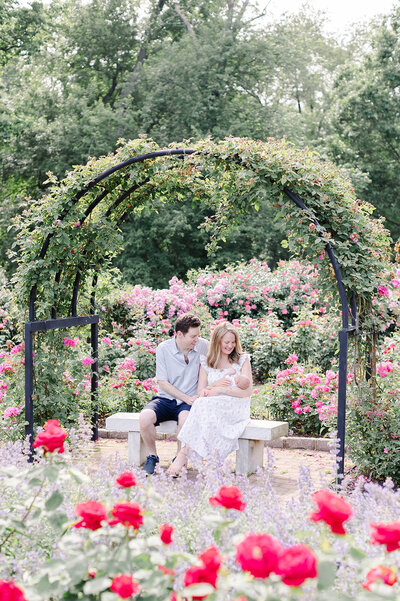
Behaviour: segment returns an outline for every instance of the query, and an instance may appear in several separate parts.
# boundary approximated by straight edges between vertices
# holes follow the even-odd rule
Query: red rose
[[[265,578],[269,576],[271,572],[275,572],[280,554],[282,549],[280,542],[272,536],[267,534],[250,534],[245,537],[243,541],[236,546],[236,559],[242,569],[249,572],[254,576],[258,578]]]
[[[218,576],[218,570],[222,562],[222,558],[217,547],[212,546],[198,556],[201,562],[201,566],[193,566],[186,571],[184,575],[184,583],[186,587],[197,583],[206,583],[211,584],[215,589]],[[205,596],[193,597],[193,600],[200,600],[205,598]]]
[[[387,551],[390,552],[400,548],[400,522],[396,522],[388,523],[370,523],[371,532],[371,536],[370,540],[372,544],[381,544],[386,545]]]
[[[63,428],[61,428],[58,420],[52,419],[46,422],[44,426],[44,430],[37,435],[32,447],[43,447],[44,453],[50,452],[51,453],[58,449],[58,453],[64,453],[63,441],[67,438],[68,434]]]
[[[378,579],[382,580],[386,585],[393,586],[397,581],[397,576],[393,569],[380,565],[374,568],[373,568],[367,573],[365,581],[362,584],[363,588],[369,591],[372,584]]]
[[[125,574],[120,574],[115,576],[109,589],[114,592],[124,599],[130,598],[133,595],[139,593],[140,589],[139,584],[135,581],[131,575]]]
[[[313,551],[303,544],[297,544],[282,550],[278,562],[276,573],[281,576],[283,583],[290,586],[299,586],[308,578],[313,578],[317,577],[317,559]]]
[[[101,503],[97,501],[87,501],[89,502],[81,503],[77,504],[74,511],[82,520],[74,525],[77,528],[87,528],[91,530],[96,530],[101,528],[101,522],[107,520],[107,511],[105,506]]]
[[[171,536],[174,529],[172,525],[166,524],[161,524],[159,528],[159,532],[161,540],[164,544],[168,544],[172,543],[172,538]]]
[[[350,504],[340,496],[328,490],[321,490],[313,493],[313,499],[317,505],[319,511],[312,512],[309,517],[314,522],[323,521],[330,527],[332,532],[336,534],[347,534],[342,524],[353,515],[354,511]]]
[[[235,509],[241,511],[245,508],[246,504],[243,501],[243,493],[238,487],[234,486],[228,487],[222,486],[215,497],[210,497],[209,501],[211,505],[215,506],[219,505],[228,509]]]
[[[131,526],[135,529],[138,529],[143,523],[143,514],[142,516],[143,509],[138,503],[132,502],[121,502],[115,504],[111,511],[111,513],[116,519],[109,522],[112,525],[120,523],[126,526]]]
[[[222,563],[222,557],[219,552],[218,548],[213,545],[206,550],[198,556],[201,561],[206,568],[210,570],[218,571],[219,568]]]
[[[22,590],[12,581],[0,580],[0,597],[1,601],[27,601]]]
[[[185,572],[184,577],[184,585],[188,586],[199,583],[207,583],[216,588],[216,585],[218,574],[216,571],[210,570],[203,566],[192,566]],[[201,596],[192,596],[193,601],[204,599],[207,595]]]
[[[137,485],[137,481],[136,478],[132,472],[126,472],[122,473],[117,477],[116,482],[119,488],[129,488]]]

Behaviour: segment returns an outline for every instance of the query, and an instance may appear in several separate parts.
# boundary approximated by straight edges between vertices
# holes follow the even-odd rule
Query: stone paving
[[[285,500],[298,495],[298,484],[299,470],[301,466],[306,467],[310,470],[312,481],[316,490],[334,481],[335,467],[333,455],[327,452],[299,449],[271,448],[265,450],[264,465],[268,465],[268,452],[272,455],[274,465],[272,482],[277,495]],[[94,467],[98,464],[102,457],[112,457],[117,453],[124,459],[128,459],[128,446],[126,440],[110,439],[99,439],[92,452],[90,460]],[[176,453],[176,441],[161,440],[157,442],[157,449],[160,459],[160,467],[166,470]],[[260,479],[260,487],[262,483],[260,476],[253,475],[249,477],[256,482]],[[188,475],[194,477],[195,473],[189,465]],[[228,459],[234,467],[234,453]]]

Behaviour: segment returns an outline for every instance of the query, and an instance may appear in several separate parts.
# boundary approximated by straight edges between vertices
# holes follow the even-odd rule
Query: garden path
[[[271,464],[271,457],[273,464],[273,470],[272,485],[277,495],[285,500],[297,496],[299,491],[298,483],[300,467],[307,467],[310,471],[311,479],[316,490],[320,489],[333,482],[335,471],[334,457],[328,452],[293,449],[265,448],[264,465]],[[128,459],[128,445],[126,440],[110,439],[100,439],[96,442],[90,458],[92,464],[95,468],[103,458],[111,458],[117,453],[124,459]],[[160,459],[160,468],[166,469],[176,453],[176,442],[164,440],[165,441],[157,441],[157,448]],[[262,488],[264,482],[262,476],[254,474],[249,477]],[[196,472],[189,465],[188,478],[194,478]],[[234,453],[229,457],[234,467]]]

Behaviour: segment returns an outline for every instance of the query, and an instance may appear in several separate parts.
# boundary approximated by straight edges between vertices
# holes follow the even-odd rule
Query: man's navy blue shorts
[[[191,405],[184,402],[177,404],[177,401],[174,399],[169,399],[161,397],[154,396],[152,399],[143,409],[150,409],[154,411],[157,417],[156,426],[165,421],[172,420],[178,422],[178,418],[179,414],[183,411],[190,411]]]

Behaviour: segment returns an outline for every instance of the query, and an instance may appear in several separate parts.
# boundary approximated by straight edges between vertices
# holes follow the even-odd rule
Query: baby
[[[232,368],[226,375],[231,379],[232,383],[242,390],[244,390],[248,388],[250,384],[250,379],[247,377],[242,375],[238,375],[234,378],[236,371]]]
[[[236,371],[232,368],[226,375],[231,381],[233,385],[237,387],[242,390],[246,390],[250,384],[250,379],[243,375],[237,375],[235,378]],[[212,386],[207,386],[203,392],[203,396],[213,396],[213,390]]]

